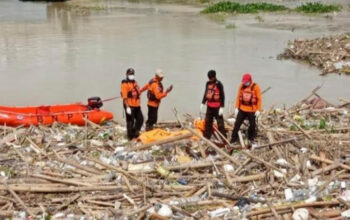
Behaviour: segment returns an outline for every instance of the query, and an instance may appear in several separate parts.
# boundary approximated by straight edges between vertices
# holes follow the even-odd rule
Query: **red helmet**
[[[251,82],[252,80],[251,74],[249,73],[245,73],[242,78],[242,83],[244,84],[248,82]]]

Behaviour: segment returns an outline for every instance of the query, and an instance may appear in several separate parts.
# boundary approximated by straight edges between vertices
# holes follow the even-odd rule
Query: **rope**
[[[102,100],[102,102],[103,102],[111,101],[116,99],[123,98],[121,96],[117,96],[115,97],[114,97]]]

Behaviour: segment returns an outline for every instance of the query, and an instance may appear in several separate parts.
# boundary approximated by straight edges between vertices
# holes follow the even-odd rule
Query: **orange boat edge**
[[[86,119],[97,124],[102,124],[107,121],[113,119],[113,113],[105,111],[98,108],[91,108],[90,106],[79,103],[74,103],[76,104],[58,105],[41,106],[27,107],[12,107],[0,106],[0,124],[8,126],[15,127],[23,125],[26,126],[35,125],[51,125],[55,122],[59,122],[61,123],[82,126],[86,124]]]

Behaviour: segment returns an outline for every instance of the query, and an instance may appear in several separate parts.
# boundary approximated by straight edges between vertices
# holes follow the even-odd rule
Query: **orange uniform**
[[[141,92],[148,90],[147,96],[148,98],[148,106],[157,107],[159,107],[159,105],[161,101],[161,99],[167,96],[167,92],[163,92],[163,86],[161,82],[159,81],[157,77],[155,77],[141,89]]]
[[[123,80],[121,84],[121,95],[124,101],[124,104],[130,107],[140,107],[140,95],[141,93],[138,85],[136,81],[134,80],[129,80],[125,79],[127,80]]]
[[[262,102],[260,88],[258,84],[254,83],[250,83],[250,85],[246,87],[244,87],[242,83],[241,83],[239,87],[238,94],[236,100],[236,108],[237,108],[245,112],[252,112],[261,111]]]

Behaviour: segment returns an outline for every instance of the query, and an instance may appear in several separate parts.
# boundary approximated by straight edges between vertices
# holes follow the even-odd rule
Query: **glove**
[[[126,109],[126,113],[129,115],[131,115],[131,111],[130,107],[127,107]]]
[[[205,108],[205,106],[206,105],[202,104],[200,106],[200,112],[204,112]]]
[[[239,111],[238,108],[235,108],[234,115],[234,117],[237,117]]]
[[[173,85],[172,85],[168,87],[166,91],[166,93],[168,93],[172,91],[173,87]]]
[[[224,112],[224,108],[222,107],[220,107],[218,115],[221,116],[222,116]]]
[[[259,112],[261,111],[256,111],[255,113],[255,117],[259,117],[261,113]]]

